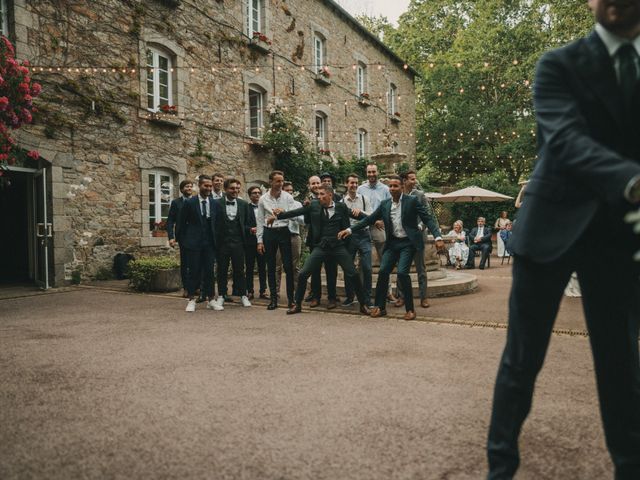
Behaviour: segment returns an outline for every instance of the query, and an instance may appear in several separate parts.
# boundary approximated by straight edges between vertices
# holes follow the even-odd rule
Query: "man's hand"
[[[351,212],[354,217],[358,217],[361,213],[361,210],[357,208],[353,208]]]
[[[265,248],[263,243],[258,243],[257,246],[257,250],[258,254],[259,254],[263,255],[265,252]]]
[[[311,202],[312,201],[308,198],[306,199],[305,199],[303,203],[302,203],[305,207],[309,205]]]
[[[170,241],[169,239],[169,245],[174,248],[177,243],[175,239],[171,239]]]
[[[338,240],[342,240],[351,235],[351,232],[347,229],[340,231],[337,236]]]
[[[381,220],[377,220],[374,225],[379,230],[384,230],[384,222]]]
[[[250,229],[250,233],[253,235],[256,235],[257,231],[257,227],[253,227]]]
[[[272,211],[273,215],[277,217],[280,214],[284,212],[284,210],[280,208],[274,208]]]
[[[445,244],[443,240],[441,238],[440,240],[436,240],[435,243],[436,250],[439,252],[444,252],[445,250]]]
[[[640,208],[634,212],[628,213],[625,217],[625,221],[633,225],[632,229],[636,234],[640,234]],[[634,256],[634,260],[640,261],[640,250]]]
[[[481,237],[475,237],[474,239],[474,243],[480,243],[481,239]]]
[[[276,216],[274,215],[267,217],[266,221],[268,225],[272,225],[276,219]]]

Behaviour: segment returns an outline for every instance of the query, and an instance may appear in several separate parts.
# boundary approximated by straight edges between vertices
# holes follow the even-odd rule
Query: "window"
[[[246,22],[247,36],[252,37],[255,32],[266,33],[264,28],[265,24],[264,19],[265,15],[264,6],[264,0],[246,0]]]
[[[391,83],[389,86],[388,99],[388,112],[391,116],[398,112],[398,106],[397,102],[398,98],[397,93],[397,88],[395,84]]]
[[[169,211],[173,189],[172,176],[170,173],[162,171],[154,171],[148,174],[148,187],[149,209],[149,231],[154,230],[156,222],[166,221]]]
[[[367,93],[367,77],[366,79],[367,71],[367,67],[364,63],[360,62],[357,65],[356,70],[357,78],[356,76],[357,84],[357,95],[360,96],[364,93]]]
[[[326,61],[326,41],[324,37],[320,34],[316,32],[314,35],[314,69],[315,73],[319,73],[325,65]]]
[[[364,158],[367,153],[367,135],[368,137],[367,131],[363,129],[359,129],[357,135],[357,154],[358,158]]]
[[[9,34],[8,29],[8,11],[7,4],[6,0],[0,0],[0,34],[6,36]]]
[[[249,136],[256,138],[261,138],[264,125],[265,92],[261,88],[256,85],[251,85],[249,88]]]
[[[327,150],[327,139],[328,135],[327,124],[327,116],[322,112],[316,112],[315,119],[315,125],[316,147],[318,151]]]
[[[162,105],[172,105],[172,64],[170,56],[155,49],[147,49],[147,107],[150,111],[157,112]]]

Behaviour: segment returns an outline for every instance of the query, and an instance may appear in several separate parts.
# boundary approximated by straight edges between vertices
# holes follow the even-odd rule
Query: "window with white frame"
[[[264,110],[266,103],[266,92],[260,87],[256,85],[250,85],[248,93],[249,109],[249,136],[256,138],[261,138],[264,125]]]
[[[359,129],[357,135],[357,154],[358,158],[364,158],[367,154],[367,145],[368,135],[366,129]]]
[[[315,119],[315,125],[316,147],[318,151],[327,150],[328,128],[328,122],[327,115],[322,112],[316,112]]]
[[[390,83],[389,87],[388,98],[388,112],[391,116],[398,112],[398,101],[397,88],[395,84]]]
[[[326,39],[320,34],[316,32],[314,35],[314,63],[315,73],[320,73],[322,69],[326,63]]]
[[[151,232],[156,229],[157,225],[161,222],[166,222],[168,216],[170,205],[172,199],[173,187],[172,175],[166,171],[159,170],[153,171],[148,174],[149,228]]]
[[[0,35],[8,36],[9,32],[8,31],[8,9],[6,0],[0,0]]]
[[[265,23],[264,19],[265,15],[265,7],[264,0],[245,0],[246,4],[246,27],[248,36],[252,37],[255,32],[259,32],[265,35]]]
[[[156,113],[163,105],[173,105],[172,96],[172,63],[171,56],[165,53],[150,47],[147,51],[147,109]]]
[[[367,93],[367,66],[362,62],[358,62],[356,69],[357,95],[360,96],[364,93]]]

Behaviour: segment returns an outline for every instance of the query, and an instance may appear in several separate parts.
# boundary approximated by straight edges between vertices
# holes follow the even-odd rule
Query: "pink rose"
[[[28,154],[26,155],[35,160],[38,160],[40,156],[38,151],[34,150],[32,150],[27,153]]]
[[[28,84],[26,83],[20,83],[18,86],[18,91],[23,94],[26,94],[30,92],[30,89]]]
[[[40,84],[38,83],[33,83],[31,87],[31,95],[35,97],[36,96],[38,96],[41,92],[42,88]]]
[[[4,111],[7,110],[9,103],[9,101],[7,97],[5,96],[1,97],[0,98],[0,111]]]

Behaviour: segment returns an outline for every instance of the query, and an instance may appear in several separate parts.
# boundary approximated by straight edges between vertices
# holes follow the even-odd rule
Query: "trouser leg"
[[[187,285],[187,292],[190,298],[193,298],[197,289],[201,286],[202,271],[201,250],[197,249],[184,249],[184,257],[187,264],[187,272],[188,276]]]
[[[475,266],[475,255],[476,251],[480,249],[480,245],[476,244],[472,244],[469,248],[469,255],[466,266]]]
[[[424,248],[416,250],[414,257],[414,262],[416,266],[416,270],[418,279],[420,299],[423,300],[427,299],[427,275],[425,266],[424,255]]]
[[[388,292],[390,275],[399,258],[399,252],[390,243],[385,250],[382,257],[376,287],[376,306],[383,310],[386,310],[386,299]]]
[[[259,293],[261,294],[265,292],[267,288],[266,273],[266,259],[264,254],[256,254],[256,260],[258,273],[259,285]]]
[[[212,299],[214,296],[214,269],[216,258],[216,254],[212,246],[204,249],[202,255],[202,261],[204,270],[203,279],[203,290],[202,294],[205,298]]]
[[[231,246],[231,262],[233,274],[233,284],[237,294],[244,297],[247,293],[247,287],[244,270],[245,266],[244,248],[242,244],[235,244]]]
[[[227,295],[228,274],[231,255],[231,250],[229,245],[222,245],[219,252],[218,257],[217,273],[218,291],[218,295],[223,296]]]
[[[297,287],[295,297],[295,303],[300,306],[304,298],[306,283],[308,279],[315,271],[320,269],[325,258],[325,253],[320,247],[314,249],[307,258],[298,276]]]
[[[269,285],[270,296],[272,300],[277,300],[276,275],[276,256],[278,249],[278,241],[276,232],[275,232],[270,229],[265,229],[263,236],[263,240],[265,249],[265,256],[267,267],[268,287]]]
[[[360,263],[359,261],[362,277],[362,281],[366,305],[369,305],[371,301],[372,287],[372,258],[371,243],[368,238],[360,240]]]
[[[399,249],[399,255],[397,269],[397,276],[400,289],[403,293],[406,311],[413,311],[414,309],[412,286],[410,275],[410,268],[415,256],[416,250],[408,239],[405,239],[400,241],[398,246],[395,248]]]
[[[480,267],[484,267],[486,263],[488,257],[490,253],[491,247],[491,246],[487,244],[483,244],[480,246],[481,252],[481,254]]]
[[[302,243],[300,235],[292,234],[291,237],[292,261],[294,286],[294,292],[297,285],[297,280],[300,270],[300,261],[302,249]]]
[[[288,304],[292,304],[294,302],[293,273],[293,268],[291,246],[291,238],[289,230],[281,230],[278,234],[278,248],[281,253],[283,261],[283,267],[286,277],[286,288]]]
[[[182,246],[179,247],[180,263],[181,280],[183,289],[187,290],[187,285],[189,281],[188,278],[188,266],[186,257],[185,250]]]
[[[276,255],[276,291],[279,296],[280,293],[281,280],[282,272],[282,253],[280,249],[279,249]]]
[[[325,273],[327,281],[327,298],[330,300],[337,300],[337,264],[332,255],[325,263]]]
[[[491,422],[488,441],[489,479],[511,479],[519,466],[518,438],[522,425],[530,410],[535,381],[544,360],[552,328],[564,290],[573,269],[572,260],[566,257],[549,264],[540,264],[523,257],[519,257],[514,260],[512,288],[509,301],[509,319],[506,344],[500,363],[495,386]]]
[[[358,243],[354,235],[349,244],[348,252],[354,262],[359,249],[358,248]],[[354,291],[353,286],[351,282],[346,281],[345,277],[345,295],[347,299],[354,299]]]
[[[345,283],[348,282],[352,283],[354,291],[361,306],[362,305],[366,305],[366,300],[365,298],[361,280],[355,268],[351,254],[347,250],[345,246],[340,246],[332,251],[333,263],[341,267],[345,276]]]

